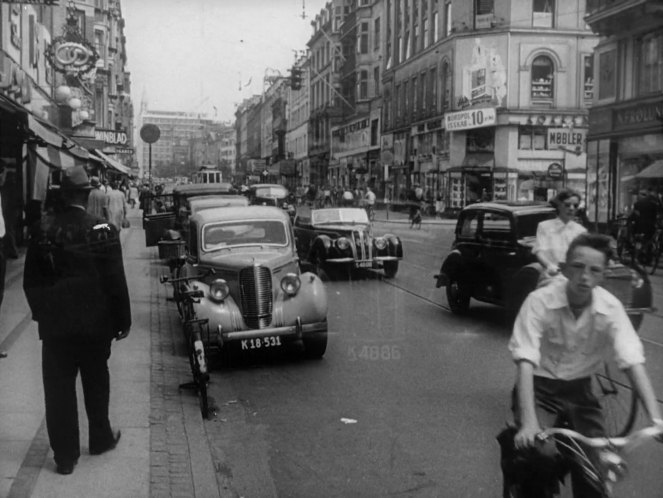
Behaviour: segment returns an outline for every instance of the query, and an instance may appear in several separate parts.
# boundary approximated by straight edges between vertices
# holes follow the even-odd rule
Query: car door
[[[521,257],[518,252],[513,216],[509,211],[484,211],[480,232],[482,254],[481,258],[487,280],[486,293],[492,298],[502,300],[505,292],[505,282],[509,281],[512,275],[522,266]]]
[[[149,206],[143,213],[143,227],[145,231],[145,239],[146,247],[156,246],[159,240],[162,238],[164,231],[174,227],[176,218],[173,206],[172,194],[154,196],[150,199]]]

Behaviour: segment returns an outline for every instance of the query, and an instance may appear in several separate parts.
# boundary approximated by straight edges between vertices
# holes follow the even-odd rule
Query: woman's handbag
[[[121,224],[122,228],[128,228],[132,225],[130,225],[130,221],[127,218],[123,218],[122,222]]]

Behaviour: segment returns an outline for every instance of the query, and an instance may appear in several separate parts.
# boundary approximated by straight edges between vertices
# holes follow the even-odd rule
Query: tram
[[[198,171],[193,173],[191,179],[193,184],[218,183],[223,183],[222,172],[218,170],[215,166],[211,165],[202,165]]]

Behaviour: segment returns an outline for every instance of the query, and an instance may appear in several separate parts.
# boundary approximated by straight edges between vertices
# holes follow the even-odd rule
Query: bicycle
[[[210,419],[210,410],[207,386],[209,382],[209,376],[204,337],[209,338],[208,318],[201,319],[197,318],[194,306],[204,295],[203,290],[180,288],[176,294],[177,307],[183,326],[189,360],[193,381],[180,384],[179,389],[191,389],[196,391],[198,395],[201,414],[204,419]],[[160,283],[172,283],[176,288],[178,283],[188,281],[190,277],[172,278],[162,275]]]
[[[571,464],[575,464],[584,477],[606,498],[614,497],[614,485],[626,476],[627,465],[622,453],[635,447],[650,439],[660,439],[663,435],[663,430],[656,426],[650,426],[622,437],[588,437],[566,427],[557,427],[545,429],[537,435],[537,444],[544,444],[549,440],[553,439],[555,443],[550,451],[555,452],[549,455],[552,459],[539,471],[533,468],[528,468],[529,485],[526,481],[509,480],[506,475],[503,488],[503,498],[531,498],[535,492],[537,498],[553,498],[560,493],[559,484],[570,469]],[[541,480],[551,483],[545,489],[541,489]]]

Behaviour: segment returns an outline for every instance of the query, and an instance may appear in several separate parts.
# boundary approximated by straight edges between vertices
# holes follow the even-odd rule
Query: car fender
[[[326,260],[328,254],[332,248],[333,242],[329,236],[325,235],[318,235],[314,240],[309,251],[308,260],[311,261],[314,254],[319,253],[323,254]]]
[[[462,254],[457,250],[453,250],[445,259],[441,267],[439,274],[434,275],[436,282],[436,288],[442,287],[447,285],[450,279],[460,272],[463,266]]]
[[[530,292],[536,289],[543,269],[542,264],[535,262],[526,265],[519,269],[511,278],[507,283],[504,301],[506,308],[516,313]]]
[[[301,285],[299,292],[294,296],[288,296],[280,290],[274,303],[273,316],[273,322],[274,326],[284,326],[293,324],[299,317],[302,323],[310,323],[322,321],[326,319],[328,310],[328,303],[326,289],[321,279],[315,273],[307,272],[300,275]]]
[[[388,254],[391,256],[395,256],[399,258],[403,258],[403,250],[402,243],[399,237],[395,235],[391,234],[386,234],[382,236],[389,242],[388,249]]]

